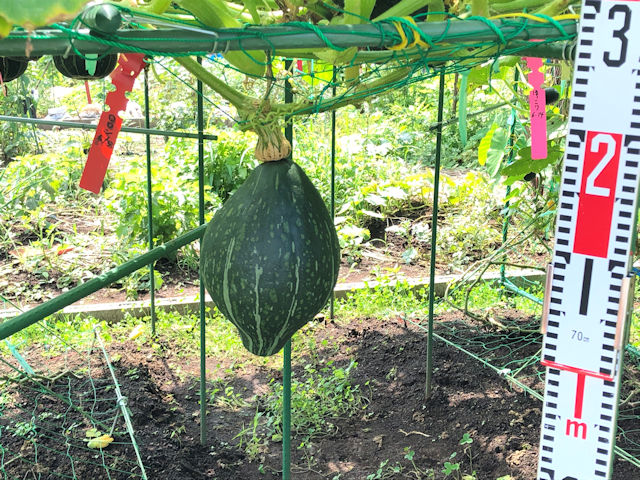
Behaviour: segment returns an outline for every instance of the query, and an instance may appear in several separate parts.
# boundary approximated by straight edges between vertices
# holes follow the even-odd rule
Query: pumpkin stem
[[[260,125],[256,124],[252,126],[258,136],[255,152],[256,159],[261,162],[277,161],[289,157],[292,148],[290,143],[284,136],[281,128],[278,122],[268,122],[270,123]]]

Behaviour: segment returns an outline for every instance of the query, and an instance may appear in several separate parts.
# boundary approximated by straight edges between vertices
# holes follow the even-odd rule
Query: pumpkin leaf
[[[350,47],[342,51],[338,51],[331,49],[324,49],[315,51],[314,55],[325,62],[334,65],[341,65],[350,64],[358,51],[358,47]]]
[[[0,38],[3,37],[7,36],[10,32],[12,28],[12,27],[11,23],[7,21],[4,17],[0,16]]]
[[[531,147],[529,146],[518,150],[518,159],[508,165],[504,166],[500,171],[500,175],[507,177],[505,181],[505,185],[510,185],[519,180],[529,173],[540,173],[548,166],[561,160],[563,153],[558,149],[549,149],[547,158],[543,159],[531,159]]]
[[[115,440],[108,434],[104,434],[99,437],[94,438],[88,441],[87,447],[94,449],[101,449],[105,448]]]
[[[333,66],[324,62],[311,60],[302,61],[302,72],[307,75],[301,75],[301,79],[313,86],[319,84],[321,80],[326,83],[332,81],[333,77]]]
[[[484,166],[487,160],[489,149],[491,148],[491,144],[492,138],[499,124],[493,123],[485,135],[481,140],[479,144],[478,151],[478,161],[481,166]]]
[[[51,0],[44,2],[41,0],[23,0],[19,1],[11,0],[0,0],[0,35],[6,36],[6,24],[11,24],[20,26],[29,29],[50,24],[57,21],[72,18],[76,15],[89,0]]]

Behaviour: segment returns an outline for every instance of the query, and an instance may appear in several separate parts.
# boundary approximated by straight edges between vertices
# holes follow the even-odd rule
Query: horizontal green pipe
[[[202,237],[207,225],[205,224],[179,237],[149,251],[70,290],[7,321],[0,324],[0,341],[77,301],[142,268],[146,268],[148,264]]]
[[[502,285],[509,290],[534,302],[540,305],[544,304],[542,300],[526,291],[520,288],[515,285],[509,280],[505,279]]]
[[[575,42],[567,41],[559,41],[561,42],[545,43],[541,44],[538,46],[532,45],[529,43],[515,42],[509,45],[509,49],[512,51],[511,55],[527,56],[531,57],[555,59],[574,61],[576,48]],[[512,53],[515,48],[519,49],[516,53]]]
[[[114,40],[117,44],[107,44],[99,38],[93,39],[88,36],[73,41],[73,47],[83,54],[97,54],[118,51],[148,51],[161,52],[168,57],[174,54],[190,52],[219,52],[249,50],[311,49],[326,48],[331,44],[340,49],[352,47],[386,47],[398,43],[398,30],[390,23],[338,25],[307,27],[283,24],[275,26],[250,26],[240,29],[198,30],[172,29],[146,30],[119,30]],[[486,22],[474,20],[443,22],[421,22],[416,25],[426,35],[443,43],[474,43],[498,40],[494,27],[512,41],[538,39],[557,38],[561,35],[556,28],[547,23],[530,22],[523,29],[523,21],[511,21],[495,20]],[[0,56],[24,56],[27,50],[31,56],[67,54],[70,45],[68,33],[52,29],[35,30],[27,36],[24,32],[14,32],[0,41]],[[577,22],[572,20],[558,22],[570,36],[575,35]],[[492,23],[494,28],[487,24]]]
[[[95,130],[98,125],[89,123],[81,123],[28,118],[24,117],[0,115],[0,121],[4,121],[38,125],[46,125],[80,129],[88,129]],[[152,129],[133,127],[128,127],[122,126],[121,132],[145,134],[161,136],[198,139],[199,137],[197,133],[180,132]],[[206,134],[203,138],[210,140],[217,140],[217,135]]]
[[[518,41],[513,41],[508,44],[509,55],[513,55],[566,60],[574,60],[575,54],[575,42],[571,41],[557,41],[549,43],[545,43],[533,44],[528,42]],[[357,52],[354,58],[354,63],[384,63],[397,58],[399,52],[392,50],[384,50],[368,51],[362,50]],[[424,51],[416,47],[413,47],[402,52],[403,58],[408,61],[424,58]],[[311,50],[301,54],[295,49],[283,50],[280,53],[286,56],[297,58],[316,58]],[[447,54],[441,51],[437,52],[438,60],[445,58]],[[437,58],[431,52],[427,54],[427,58]],[[488,53],[485,57],[491,57]]]

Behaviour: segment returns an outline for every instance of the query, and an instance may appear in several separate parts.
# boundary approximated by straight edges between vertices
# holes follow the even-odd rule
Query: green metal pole
[[[335,217],[335,178],[336,148],[336,111],[332,109],[331,116],[331,162],[330,185],[330,210],[332,221]],[[334,311],[335,295],[332,290],[330,301],[330,311],[329,315],[330,319],[334,319]],[[336,67],[333,67],[333,71],[332,80],[333,84],[332,89],[332,95],[336,97],[336,89],[337,71]]]
[[[148,239],[149,251],[153,250],[154,244],[153,217],[152,169],[151,168],[151,146],[150,135],[145,133],[146,147],[147,205],[148,233]],[[156,334],[156,321],[155,298],[155,286],[154,263],[149,263],[150,289],[151,325],[151,333],[154,338]],[[144,95],[145,117],[145,128],[150,129],[150,115],[149,111],[150,107],[149,98],[148,73],[147,68],[144,69]]]
[[[429,297],[428,327],[427,348],[426,375],[426,383],[425,394],[428,399],[431,395],[432,389],[433,359],[433,323],[435,296],[435,270],[437,243],[437,228],[438,206],[442,137],[443,110],[444,98],[445,78],[444,69],[440,74],[437,121],[438,125],[436,132],[436,145],[434,175],[434,192],[433,196],[432,227],[431,243]]]
[[[68,291],[9,320],[0,323],[0,340],[7,338],[13,334],[39,321],[73,303],[146,266],[150,263],[202,237],[207,226],[203,225],[179,237],[151,250]]]
[[[80,122],[58,121],[39,119],[35,119],[16,116],[12,116],[0,115],[0,121],[39,125],[66,127],[67,128],[93,130],[97,129],[97,124],[84,123]],[[153,135],[169,137],[199,139],[198,133],[180,132],[163,130],[146,128],[130,127],[123,126],[121,129],[122,132]],[[207,134],[202,137],[208,140],[217,140],[217,136]]]
[[[282,480],[290,480],[291,476],[291,371],[291,339],[285,343],[283,354],[283,400],[282,423],[282,446],[283,450],[282,459]],[[293,100],[293,92],[288,77],[285,77],[284,96],[285,103],[291,103]],[[288,117],[285,124],[285,137],[291,144],[293,157],[293,125]],[[292,67],[292,61],[288,59],[285,63],[285,68],[288,72]]]
[[[206,427],[206,341],[205,300],[205,293],[204,282],[202,276],[202,272],[200,269],[199,274],[199,295],[200,317],[200,420],[200,442],[204,446],[207,440]],[[204,177],[204,142],[203,138],[204,126],[203,99],[203,84],[199,79],[197,82],[197,116],[198,144],[198,176],[199,224],[203,226],[205,222]],[[199,57],[197,62],[201,63],[202,59]]]
[[[510,123],[510,133],[508,143],[507,165],[512,162],[514,155],[514,150],[513,148],[515,141],[514,137],[517,118],[516,115],[516,111],[513,107],[511,110]],[[503,246],[506,243],[508,235],[509,220],[510,218],[509,209],[510,203],[507,199],[505,203],[505,215],[503,220],[502,239]],[[500,279],[501,285],[506,286],[506,263],[503,263],[500,268]],[[514,91],[517,91],[519,76],[519,71],[516,67],[514,74]],[[509,185],[506,190],[506,196],[508,197],[511,191],[511,186]],[[506,262],[506,252],[503,261]]]
[[[282,431],[283,439],[282,480],[290,480],[291,476],[291,472],[290,468],[291,462],[291,339],[284,345],[283,358],[283,407],[282,420],[283,424]]]

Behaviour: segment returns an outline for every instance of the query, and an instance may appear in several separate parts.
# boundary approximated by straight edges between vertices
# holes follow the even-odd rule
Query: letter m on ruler
[[[574,420],[568,419],[566,425],[566,430],[565,434],[568,436],[572,436],[576,438],[580,437],[584,440],[587,436],[587,426],[585,423]]]

